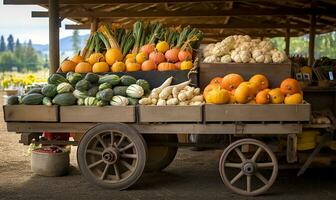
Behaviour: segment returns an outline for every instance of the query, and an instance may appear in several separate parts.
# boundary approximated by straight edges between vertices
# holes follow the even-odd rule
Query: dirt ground
[[[175,199],[193,200],[198,199],[248,199],[237,195],[233,194],[222,184],[218,170],[218,154],[213,151],[209,151],[195,152],[188,149],[180,149],[174,162],[165,170],[159,173],[145,174],[141,180],[134,188],[124,191],[113,191],[99,188],[86,181],[81,175],[78,169],[75,156],[76,148],[72,148],[71,159],[71,170],[68,176],[53,178],[43,177],[33,174],[30,170],[30,158],[27,154],[27,146],[18,143],[19,139],[19,135],[7,132],[3,118],[3,113],[1,108],[0,116],[1,120],[0,127],[0,199],[63,199],[118,199],[122,200]],[[332,169],[315,169],[309,171],[302,176],[296,177],[297,170],[283,170],[281,171],[275,184],[268,193],[254,199],[284,199],[288,200],[293,199],[336,199],[336,170]]]

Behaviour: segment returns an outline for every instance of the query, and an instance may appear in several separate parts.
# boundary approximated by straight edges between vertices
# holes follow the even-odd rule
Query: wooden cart
[[[224,184],[234,192],[245,195],[258,195],[268,190],[274,182],[277,176],[278,166],[276,157],[272,150],[262,141],[250,138],[270,138],[276,136],[285,136],[289,137],[287,156],[289,160],[295,159],[295,141],[296,134],[300,134],[304,125],[310,118],[310,104],[306,103],[298,105],[215,105],[191,106],[128,106],[124,107],[112,106],[102,107],[68,106],[27,106],[23,105],[11,106],[4,106],[5,118],[8,131],[20,133],[25,137],[32,133],[51,132],[68,132],[81,133],[85,132],[78,145],[77,157],[80,170],[87,179],[97,185],[114,189],[126,189],[135,183],[140,177],[144,171],[160,170],[168,166],[174,159],[178,145],[187,145],[187,143],[178,144],[176,135],[184,133],[197,134],[217,134],[230,136],[233,142],[226,147],[219,162],[219,170]],[[46,141],[38,141],[45,144],[75,144],[74,142]],[[238,170],[235,174],[227,171],[232,168]],[[239,179],[243,180],[244,184],[237,184]],[[271,172],[265,175],[264,171]],[[251,182],[257,180],[258,184]]]

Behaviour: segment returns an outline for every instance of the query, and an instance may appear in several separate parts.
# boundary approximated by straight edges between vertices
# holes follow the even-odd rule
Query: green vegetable
[[[144,25],[142,21],[138,21],[133,24],[133,36],[135,40],[135,41],[134,45],[133,50],[132,52],[134,53],[138,53],[141,43],[142,36],[144,29]]]
[[[128,75],[125,75],[121,76],[120,80],[120,84],[125,86],[129,86],[136,83],[136,79],[133,77]]]
[[[116,106],[127,106],[128,104],[128,99],[126,97],[120,96],[113,96],[112,100],[110,102],[111,105]]]
[[[41,90],[43,89],[40,88],[34,88],[30,90],[30,92],[29,90],[27,94],[35,94],[33,93],[41,94]]]
[[[66,77],[69,83],[74,86],[75,84],[76,86],[76,83],[82,79],[82,75],[78,73],[72,72],[68,72],[66,75]]]
[[[52,101],[53,104],[63,106],[68,106],[76,104],[77,99],[76,98],[72,93],[63,93],[56,95]]]
[[[109,83],[103,83],[99,85],[99,89],[100,91],[108,88],[112,88],[112,85]]]
[[[78,99],[83,99],[87,97],[88,95],[86,91],[82,92],[78,90],[75,90],[73,93],[74,96]]]
[[[95,97],[97,92],[99,91],[99,87],[98,86],[94,86],[88,90],[87,95],[91,97]]]
[[[50,84],[48,84],[44,86],[43,87],[41,91],[42,94],[47,97],[54,98],[52,97],[56,96],[57,92],[57,88],[56,85]]]
[[[70,83],[62,83],[58,85],[56,89],[57,89],[57,93],[61,93],[72,92],[74,89]]]
[[[99,79],[99,75],[92,73],[87,73],[84,79],[90,82],[91,83],[95,84],[98,83]]]
[[[111,100],[113,96],[113,90],[109,88],[107,89],[105,89],[99,92],[99,100],[107,101],[111,101]]]
[[[53,74],[48,78],[48,82],[49,84],[53,84],[57,85],[64,82],[68,82],[68,80],[66,78],[59,74]]]
[[[23,97],[22,102],[23,104],[28,105],[37,105],[41,104],[44,97],[42,94],[32,93],[34,94],[29,94]]]
[[[75,87],[76,89],[83,92],[84,91],[85,91],[89,90],[91,83],[86,80],[81,80],[78,82],[77,83]]]
[[[83,98],[79,98],[77,101],[77,105],[84,105],[84,99]]]
[[[138,99],[127,97],[129,104],[130,105],[137,105],[139,100],[140,99]]]
[[[102,107],[100,106],[105,106],[109,105],[109,101],[107,101],[99,100],[98,102],[97,100],[96,106]]]
[[[138,79],[136,82],[136,84],[140,86],[144,89],[145,93],[148,93],[150,90],[150,86],[148,82],[146,80],[142,79]]]
[[[50,98],[48,97],[44,97],[42,101],[43,105],[50,106],[52,105],[52,102]]]
[[[127,96],[133,98],[141,98],[144,94],[144,89],[140,86],[136,84],[133,84],[129,86],[126,91]]]
[[[128,87],[129,86],[117,86],[113,88],[113,91],[114,95],[127,96],[126,91]]]
[[[99,83],[100,84],[105,83],[109,83],[113,86],[118,85],[120,83],[120,79],[119,76],[113,74],[111,75],[105,75],[101,77],[100,76]]]
[[[86,97],[84,100],[84,105],[87,106],[95,106],[98,101],[95,97]]]
[[[10,105],[16,105],[20,103],[19,101],[19,97],[17,96],[9,96],[7,99],[7,104]]]

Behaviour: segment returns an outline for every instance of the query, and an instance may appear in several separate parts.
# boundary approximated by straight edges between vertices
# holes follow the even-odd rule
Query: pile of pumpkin
[[[234,74],[229,74],[223,77],[216,77],[211,80],[210,84],[206,86],[203,93],[206,103],[211,104],[226,104],[230,103],[247,104],[283,104],[281,103],[290,104],[299,104],[303,102],[303,94],[299,83],[297,80],[290,78],[283,80],[279,88],[269,89],[269,82],[267,77],[261,74],[257,74],[251,77],[248,81],[244,81],[243,77],[241,75],[232,73]]]
[[[42,104],[48,106],[54,105],[67,106],[74,105],[97,106],[105,106],[110,105],[119,106],[134,105],[138,104],[138,100],[150,91],[149,83],[145,80],[141,79],[136,80],[134,77],[127,75],[119,76],[112,74],[107,74],[100,77],[98,74],[90,73],[83,75],[73,72],[68,72],[65,77],[59,74],[54,74],[49,77],[48,83],[39,88],[35,88],[31,90],[26,94],[22,96],[12,96],[8,98],[7,104],[12,105],[18,104],[33,105],[40,105]]]
[[[89,38],[86,45],[80,53],[72,58],[64,60],[60,66],[60,71],[65,72],[69,72],[86,73],[91,72],[95,73],[114,72],[150,71],[153,70],[163,71],[176,70],[189,70],[193,68],[192,55],[192,50],[198,48],[203,37],[203,33],[197,29],[189,26],[182,28],[169,28],[163,27],[161,23],[146,24],[138,20],[130,30],[112,28],[105,24],[101,25],[97,31],[92,33]]]

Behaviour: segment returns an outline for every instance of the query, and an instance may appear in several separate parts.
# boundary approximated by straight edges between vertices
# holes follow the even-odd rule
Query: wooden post
[[[59,67],[60,60],[59,49],[59,15],[58,0],[49,0],[49,50],[49,58],[50,68],[49,73],[52,74],[56,72]]]
[[[316,15],[311,15],[310,18],[310,24],[309,41],[309,52],[308,65],[311,66],[313,65],[315,59],[314,56],[315,39],[316,29]]]
[[[286,28],[285,43],[285,52],[287,56],[289,56],[290,50],[290,22],[288,18],[286,21]]]
[[[90,30],[91,28],[91,33],[96,31],[98,28],[98,19],[96,18],[92,18],[91,21],[91,25]]]

